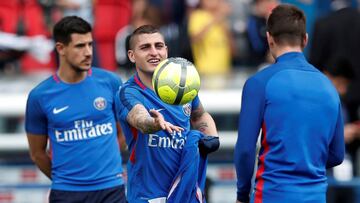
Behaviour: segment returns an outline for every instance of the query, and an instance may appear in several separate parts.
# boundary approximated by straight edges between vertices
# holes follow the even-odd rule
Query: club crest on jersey
[[[93,103],[95,108],[98,110],[103,110],[105,109],[107,104],[105,98],[101,97],[97,97],[94,101],[94,103]]]
[[[189,103],[185,104],[184,103],[182,110],[183,108],[183,112],[186,116],[190,116],[191,112],[191,104]]]

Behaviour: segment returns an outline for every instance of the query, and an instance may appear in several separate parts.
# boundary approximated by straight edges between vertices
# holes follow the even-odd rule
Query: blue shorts
[[[78,203],[82,202],[91,203],[126,203],[125,190],[124,185],[123,185],[115,187],[101,190],[91,191],[71,191],[55,190],[51,190],[49,198],[49,202],[52,203]]]

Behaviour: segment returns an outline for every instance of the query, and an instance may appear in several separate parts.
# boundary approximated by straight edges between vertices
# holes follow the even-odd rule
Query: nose
[[[158,52],[155,46],[151,46],[150,50],[150,54],[153,55],[157,55]]]
[[[92,46],[88,45],[87,45],[85,48],[85,55],[88,56],[92,56],[92,51],[93,53]]]

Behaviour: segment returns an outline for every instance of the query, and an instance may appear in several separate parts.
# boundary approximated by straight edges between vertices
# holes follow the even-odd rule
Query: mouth
[[[159,64],[161,60],[156,58],[151,58],[153,59],[149,59],[147,62],[153,65],[155,65],[155,66]]]
[[[91,65],[91,60],[86,60],[81,63],[87,66]]]

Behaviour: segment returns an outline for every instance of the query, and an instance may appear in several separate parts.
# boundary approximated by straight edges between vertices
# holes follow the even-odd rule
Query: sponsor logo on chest
[[[149,134],[148,141],[148,146],[150,147],[169,148],[177,149],[181,149],[183,148],[186,141],[186,137],[181,134],[183,133],[179,132],[175,132],[168,136],[162,136],[155,134]]]
[[[66,142],[89,139],[106,135],[111,135],[114,131],[113,126],[111,122],[93,125],[93,121],[81,120],[76,120],[78,121],[74,121],[74,128],[65,130],[55,130],[55,138],[57,142]]]

